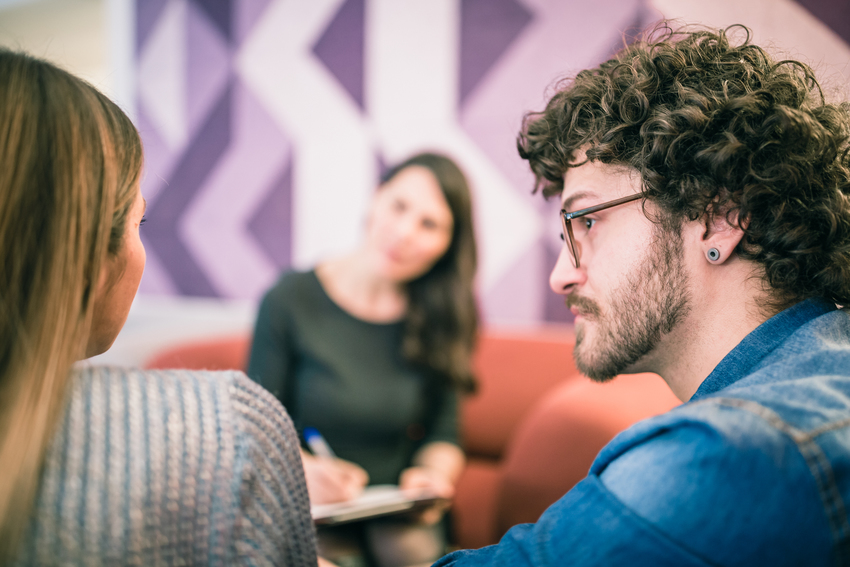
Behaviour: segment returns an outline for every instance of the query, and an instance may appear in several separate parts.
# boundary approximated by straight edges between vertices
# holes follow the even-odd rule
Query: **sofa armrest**
[[[664,381],[655,374],[622,375],[601,385],[586,379],[560,385],[541,399],[518,428],[508,446],[501,471],[497,509],[497,537],[515,524],[536,521],[542,512],[586,476],[598,452],[617,434],[640,420],[666,412],[680,403]]]

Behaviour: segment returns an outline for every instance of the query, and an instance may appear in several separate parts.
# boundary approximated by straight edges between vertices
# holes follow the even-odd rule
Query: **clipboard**
[[[396,485],[374,485],[366,488],[360,496],[352,500],[338,503],[311,505],[311,515],[316,526],[335,525],[379,517],[405,513],[430,507],[437,504],[449,504],[448,499],[437,496],[429,490],[419,489],[400,490]]]

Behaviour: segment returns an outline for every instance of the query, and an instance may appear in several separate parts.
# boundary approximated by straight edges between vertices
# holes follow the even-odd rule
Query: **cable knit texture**
[[[273,396],[239,372],[148,371],[95,367],[76,370],[65,412],[48,450],[28,535],[19,551],[18,565],[316,565],[315,536],[295,431],[285,410]]]

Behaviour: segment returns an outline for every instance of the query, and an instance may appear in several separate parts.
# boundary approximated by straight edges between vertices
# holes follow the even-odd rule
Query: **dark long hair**
[[[743,238],[735,253],[760,265],[772,295],[769,307],[778,310],[803,299],[820,296],[839,304],[850,304],[850,104],[827,104],[811,68],[795,60],[777,61],[750,40],[750,30],[739,25],[722,30],[675,31],[662,24],[597,68],[583,71],[563,85],[543,112],[528,114],[518,141],[519,154],[529,162],[545,195],[561,193],[564,171],[579,164],[573,162],[577,150],[586,148],[587,159],[629,166],[640,172],[644,193],[672,221],[711,219],[715,214],[742,220]],[[732,41],[731,30],[744,36],[742,41]]]
[[[474,232],[470,191],[465,176],[457,165],[449,158],[435,153],[420,153],[393,167],[382,177],[381,184],[385,184],[406,168],[416,166],[428,169],[437,180],[453,217],[453,232],[449,248],[428,272],[416,279],[407,283],[408,303],[403,344],[403,354],[406,359],[444,378],[452,385],[465,392],[475,391],[475,383],[471,370],[471,356],[478,328],[478,312],[473,290],[473,282],[477,265],[477,255]]]

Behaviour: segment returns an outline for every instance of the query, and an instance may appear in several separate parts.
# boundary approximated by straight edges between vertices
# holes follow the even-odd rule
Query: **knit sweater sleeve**
[[[88,565],[93,564],[150,565],[275,565],[299,567],[316,565],[315,537],[296,436],[288,415],[274,397],[239,372],[211,372],[180,370],[151,371],[96,367],[75,371],[64,412],[46,454],[28,533],[21,543],[15,566]]]
[[[264,389],[243,375],[237,374],[230,389],[233,408],[238,420],[237,459],[242,462],[241,473],[240,509],[235,528],[234,538],[235,554],[240,564],[259,565],[315,566],[317,561],[315,535],[300,457],[298,439],[291,420],[277,399]]]

